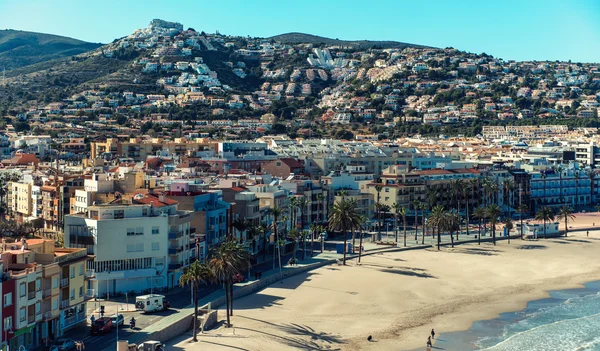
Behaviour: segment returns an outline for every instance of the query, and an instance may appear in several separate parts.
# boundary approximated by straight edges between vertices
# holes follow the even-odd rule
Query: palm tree
[[[342,232],[344,239],[344,249],[343,264],[346,265],[347,243],[347,232],[350,230],[355,230],[359,228],[361,224],[360,219],[360,214],[357,209],[358,207],[355,200],[351,199],[352,200],[345,200],[339,201],[334,204],[332,212],[329,218],[329,229]]]
[[[398,217],[404,209],[401,204],[397,203],[392,204],[392,208],[394,212],[394,222],[395,234],[395,238],[396,246],[398,243]]]
[[[213,272],[208,265],[202,264],[198,261],[194,261],[190,266],[185,269],[179,280],[179,285],[183,287],[191,284],[194,303],[193,333],[193,341],[197,343],[197,329],[196,325],[198,316],[198,311],[199,289],[200,284],[206,284],[206,285],[215,280],[215,277]]]
[[[546,207],[542,207],[536,214],[535,219],[543,221],[544,231],[544,239],[548,238],[547,237],[546,228],[546,222],[551,221],[553,221],[555,217],[554,216],[553,212],[550,208]]]
[[[251,224],[245,219],[237,218],[232,222],[232,226],[237,230],[240,236],[240,238],[239,242],[243,244],[244,238],[244,233],[249,226]]]
[[[492,230],[492,241],[495,246],[496,244],[496,224],[498,221],[498,217],[501,213],[502,212],[500,208],[497,204],[492,204],[486,208],[486,216],[489,220],[490,226]]]
[[[460,216],[457,211],[452,210],[445,213],[443,215],[441,226],[444,231],[448,231],[451,239],[451,247],[454,248],[454,243],[453,236],[454,232],[460,230],[460,220],[461,222]]]
[[[218,281],[222,283],[225,291],[227,312],[227,323],[228,327],[231,326],[230,318],[233,314],[233,287],[235,276],[244,268],[248,267],[251,261],[249,253],[240,245],[233,241],[229,240],[222,243],[212,254],[208,264]]]
[[[296,260],[297,244],[300,237],[300,235],[298,229],[294,228],[292,228],[287,234],[287,238],[291,240],[293,244],[293,246],[292,261],[295,262]]]
[[[302,240],[304,247],[303,245],[302,254],[302,258],[304,261],[305,257],[305,248],[306,236],[304,230],[305,226],[305,222],[304,220],[305,216],[305,212],[309,203],[304,195],[298,200],[298,205],[300,209],[301,222],[300,237]]]
[[[467,182],[466,182],[465,186],[462,189],[464,198],[466,203],[465,206],[465,213],[466,227],[466,231],[467,237],[469,234],[469,224],[470,220],[469,207],[469,196],[472,191],[472,189],[473,185],[471,181]]]
[[[427,208],[426,204],[421,202],[419,205],[419,208],[421,211],[422,238],[422,245],[424,245],[425,237],[426,233],[425,216],[425,209]]]
[[[455,199],[456,199],[456,209],[459,214],[460,212],[460,195],[463,191],[464,181],[460,179],[455,179],[457,180],[452,180],[450,184],[451,190]]]
[[[421,203],[421,201],[417,199],[413,201],[413,205],[415,213],[415,241],[419,240],[418,239],[418,211],[420,207]]]
[[[482,223],[485,220],[486,216],[486,212],[484,207],[482,206],[478,206],[475,210],[473,215],[478,218],[479,223],[478,224],[478,243],[480,246],[481,241]]]
[[[277,245],[279,264],[280,276],[282,276],[281,261],[281,249],[279,243],[279,218],[282,216],[283,212],[280,208],[276,206],[271,210],[271,214],[273,217],[272,229],[274,237],[274,248],[275,250],[275,245]],[[275,254],[274,250],[272,254]]]
[[[435,236],[435,231],[437,227],[437,249],[440,250],[441,240],[441,238],[440,229],[443,223],[444,217],[444,207],[440,205],[436,205],[432,210],[428,220],[433,229],[433,233]]]
[[[377,240],[381,240],[381,227],[380,214],[381,216],[380,209],[380,205],[381,207],[380,200],[380,194],[383,188],[383,186],[381,185],[377,185],[376,184],[375,189],[377,193],[377,198],[376,205],[377,213],[378,233]]]
[[[381,241],[382,240],[381,229],[382,226],[381,221],[381,213],[384,212],[384,211],[387,206],[388,205],[383,204],[378,202],[379,203],[375,203],[375,207],[378,215],[377,218],[378,232],[378,236],[377,241]]]
[[[311,257],[313,257],[314,245],[314,238],[319,232],[318,233],[319,224],[315,223],[311,223],[309,227],[309,229],[311,237],[311,248],[310,253]]]
[[[290,196],[289,201],[289,207],[291,223],[291,228],[296,228],[297,226],[297,218],[298,202],[298,198],[295,196]]]
[[[406,248],[407,244],[407,228],[406,224],[407,224],[406,218],[407,210],[406,208],[402,207],[398,213],[401,217],[402,215],[403,223],[403,237],[404,245]]]
[[[510,217],[506,217],[503,222],[506,229],[507,233],[508,244],[510,244],[510,231],[513,229],[514,225],[512,220]]]
[[[507,216],[510,217],[511,213],[510,214],[510,210],[512,206],[512,200],[515,187],[514,181],[511,179],[504,179],[503,183],[503,187],[506,195],[505,199],[507,200],[507,212],[508,212]]]
[[[567,236],[568,232],[568,221],[571,220],[575,220],[575,215],[573,215],[573,212],[571,208],[565,205],[559,211],[557,215],[559,219],[559,221],[563,221],[564,219],[565,227],[565,237]]]
[[[320,224],[322,221],[322,215],[324,208],[324,196],[322,193],[318,193],[316,198],[318,203],[318,209],[317,222]]]
[[[521,204],[518,208],[520,224],[520,236],[522,240],[523,238],[523,214],[528,213],[529,211],[529,206],[528,206],[525,204]]]

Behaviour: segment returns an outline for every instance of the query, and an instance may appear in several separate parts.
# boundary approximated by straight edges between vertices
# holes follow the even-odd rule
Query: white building
[[[139,195],[129,204],[88,206],[88,214],[69,215],[65,216],[65,247],[86,247],[89,254],[95,255],[95,260],[88,263],[88,268],[95,271],[95,278],[91,279],[87,289],[94,289],[101,296],[106,293],[138,291],[139,292],[150,289],[176,286],[184,268],[189,265],[195,249],[190,237],[194,230],[190,225],[191,218],[190,211],[178,211],[176,201],[161,196],[147,195]]]

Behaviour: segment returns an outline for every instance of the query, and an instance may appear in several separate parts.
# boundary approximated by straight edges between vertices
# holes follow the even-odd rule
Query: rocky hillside
[[[297,44],[306,43],[316,45],[345,47],[347,48],[362,49],[378,48],[383,49],[393,48],[400,49],[408,47],[418,48],[422,48],[425,46],[413,44],[394,41],[381,41],[359,40],[344,40],[334,39],[303,33],[293,32],[278,35],[268,38],[282,43],[291,44]]]

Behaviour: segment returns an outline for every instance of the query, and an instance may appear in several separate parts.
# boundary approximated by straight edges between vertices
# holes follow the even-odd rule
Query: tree
[[[274,244],[275,242],[274,248],[277,244],[278,256],[280,274],[280,277],[282,277],[281,260],[281,249],[279,245],[279,227],[278,223],[283,213],[283,212],[279,207],[275,206],[271,211],[271,215],[273,216],[272,228],[274,237]],[[274,251],[273,254],[275,254]]]
[[[344,199],[335,203],[329,218],[329,222],[328,225],[330,230],[343,232],[344,240],[344,249],[343,264],[346,265],[347,243],[347,232],[350,230],[355,230],[361,227],[360,214],[357,209],[358,207],[356,201],[352,199],[348,200]]]
[[[248,267],[251,261],[250,256],[247,250],[239,244],[231,240],[229,240],[222,243],[212,254],[208,264],[218,281],[223,284],[225,292],[227,312],[227,326],[231,327],[230,318],[233,314],[233,284],[235,283],[236,275],[244,268]]]
[[[397,215],[398,215],[402,216],[403,222],[403,237],[404,245],[406,248],[407,244],[407,236],[406,219],[407,209],[403,207],[402,207],[397,211]],[[397,238],[396,241],[397,243]]]
[[[502,212],[500,208],[497,204],[491,204],[493,205],[489,205],[486,209],[486,217],[488,218],[492,232],[492,241],[495,246],[496,244],[496,224],[498,221],[498,217],[501,213]]]
[[[483,220],[486,218],[486,212],[484,207],[480,206],[475,209],[475,210],[473,215],[478,218],[479,223],[478,224],[478,243],[480,246],[481,240],[481,229]]]
[[[287,238],[291,240],[293,244],[292,261],[295,262],[296,260],[296,254],[298,245],[297,244],[300,237],[300,235],[298,229],[294,228],[292,228],[287,234]]]
[[[418,241],[418,212],[420,208],[421,202],[420,200],[414,200],[413,202],[413,206],[415,213],[415,241]]]
[[[453,237],[453,233],[460,230],[460,216],[457,211],[452,210],[447,212],[442,215],[441,227],[443,231],[448,231],[451,239],[451,247],[454,248],[454,241]]]
[[[381,207],[380,200],[380,194],[383,188],[383,186],[381,185],[377,185],[376,184],[375,189],[377,193],[377,199],[376,204],[377,214],[378,230],[378,234],[377,239],[379,242],[382,238],[381,237],[381,223],[380,216],[381,218],[380,205]]]
[[[547,237],[546,222],[551,221],[553,221],[555,217],[554,216],[553,212],[550,208],[543,206],[536,214],[535,219],[537,220],[541,220],[543,223],[544,235],[544,239],[548,238]]]
[[[520,236],[523,241],[523,214],[525,214],[529,212],[529,207],[525,204],[521,204],[517,209],[519,213],[520,227]]]
[[[440,230],[443,223],[444,217],[444,207],[440,205],[436,205],[432,210],[428,220],[433,229],[433,233],[435,236],[435,231],[437,228],[437,247],[438,251],[440,250],[441,240],[441,235]]]
[[[305,215],[305,211],[307,210],[308,202],[305,196],[301,196],[298,200],[298,206],[300,210],[300,217],[301,215],[300,222],[301,220],[300,238],[302,239],[303,243],[305,243],[305,239],[306,237],[304,231],[305,223],[304,219]],[[303,247],[303,252],[302,257],[303,261],[305,258],[305,251]]]
[[[571,220],[575,220],[575,215],[573,215],[573,212],[571,208],[565,205],[559,211],[557,215],[559,220],[560,221],[564,221],[565,225],[565,237],[567,236],[568,232],[568,221]]]
[[[398,243],[398,218],[400,214],[400,211],[404,208],[398,203],[393,203],[392,205],[392,209],[394,212],[394,226],[395,236],[395,240],[396,246]]]
[[[508,244],[510,244],[510,233],[514,226],[512,219],[510,217],[506,217],[503,221],[505,228],[507,232],[507,236]]]
[[[198,311],[199,289],[200,284],[208,284],[216,279],[213,272],[208,265],[202,264],[198,261],[194,261],[190,266],[186,268],[179,281],[179,285],[183,287],[191,284],[194,303],[193,333],[193,341],[197,343],[197,329],[196,325],[198,316]]]

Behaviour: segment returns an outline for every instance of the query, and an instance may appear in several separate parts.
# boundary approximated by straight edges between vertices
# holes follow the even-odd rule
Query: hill
[[[322,44],[329,46],[351,47],[357,49],[367,49],[376,47],[381,49],[394,48],[401,49],[407,47],[423,48],[425,46],[413,44],[394,41],[380,41],[358,40],[345,40],[333,39],[304,33],[292,32],[273,36],[269,38],[283,43],[294,44],[306,43],[316,45]]]
[[[95,43],[90,43],[71,38],[48,34],[32,32],[12,30],[0,30],[0,67],[5,67],[7,71],[13,69],[51,60],[80,54],[100,47],[103,44]]]

